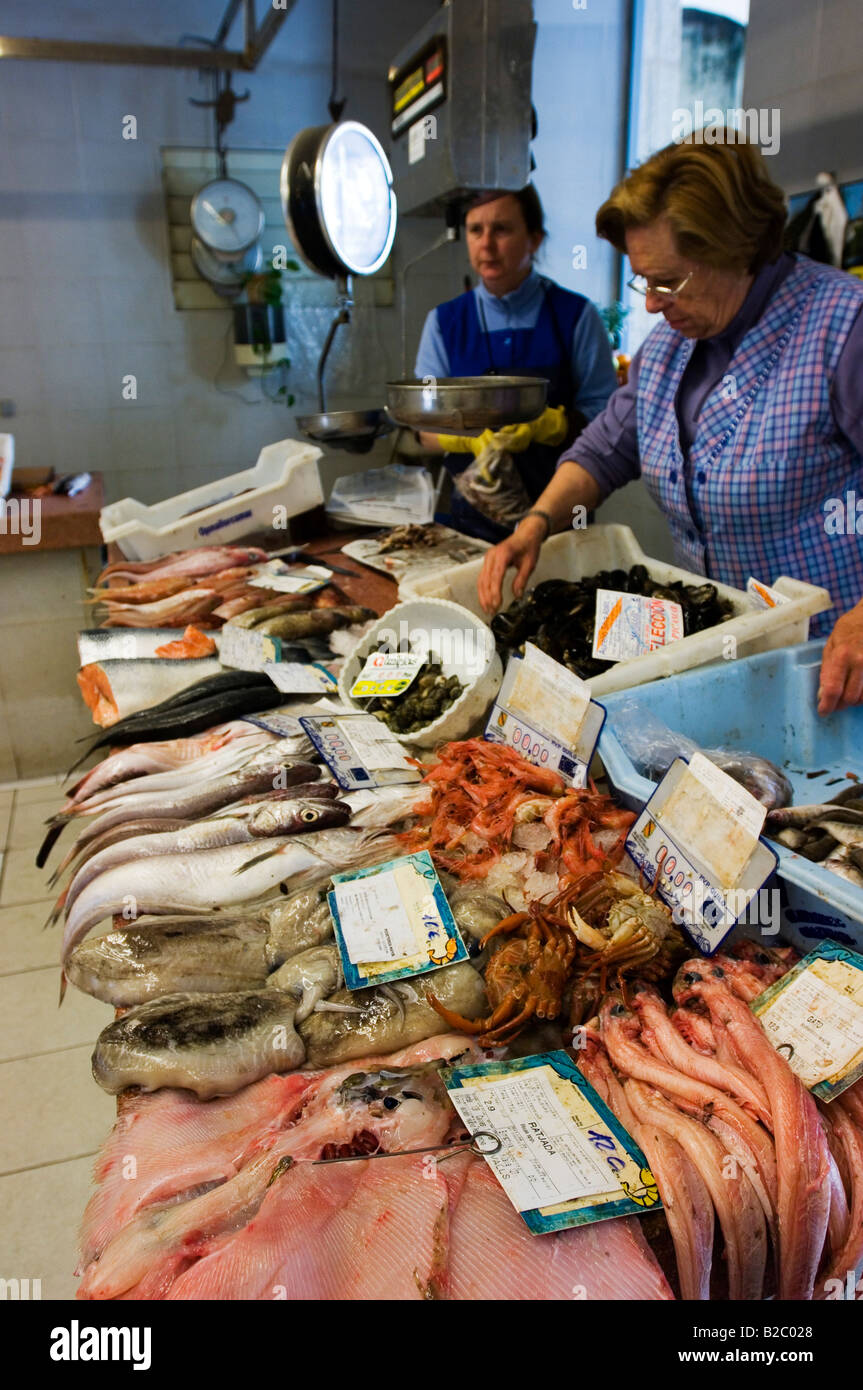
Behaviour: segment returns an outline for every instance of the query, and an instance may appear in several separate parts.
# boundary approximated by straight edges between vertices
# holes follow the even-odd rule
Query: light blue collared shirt
[[[588,300],[575,326],[571,348],[572,373],[578,389],[571,405],[590,420],[603,410],[618,384],[607,333],[597,309]],[[480,282],[473,290],[480,319],[490,333],[533,328],[539,316],[548,280],[532,269],[524,281],[514,291],[502,296],[494,295]],[[451,376],[450,366],[435,308],[426,318],[416,358],[415,376]]]

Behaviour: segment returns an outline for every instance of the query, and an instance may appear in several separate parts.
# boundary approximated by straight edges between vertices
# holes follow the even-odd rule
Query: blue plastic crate
[[[639,775],[615,734],[615,711],[623,702],[635,699],[672,730],[686,735],[705,748],[720,746],[760,754],[784,770],[794,788],[794,803],[818,803],[835,794],[851,773],[863,778],[863,706],[822,718],[817,715],[816,696],[824,641],[819,641],[721,663],[599,698],[609,713],[599,743],[600,758],[620,799],[632,809],[641,809],[657,784]],[[858,949],[863,948],[863,890],[774,841],[768,841],[778,854],[777,875],[782,892],[782,935],[804,952],[827,937]]]

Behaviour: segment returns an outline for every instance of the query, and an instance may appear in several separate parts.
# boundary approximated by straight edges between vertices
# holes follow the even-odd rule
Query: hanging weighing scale
[[[337,282],[336,313],[327,335],[317,369],[319,413],[295,417],[300,432],[311,441],[361,454],[370,450],[377,438],[391,431],[393,425],[382,409],[328,412],[324,380],[327,360],[339,326],[350,323],[353,304],[351,283],[353,275],[371,275],[382,267],[390,253],[396,231],[397,209],[390,166],[382,146],[370,130],[356,121],[342,121],[326,126],[309,127],[299,132],[287,149],[281,169],[280,187],[283,213],[295,249],[309,268]]]

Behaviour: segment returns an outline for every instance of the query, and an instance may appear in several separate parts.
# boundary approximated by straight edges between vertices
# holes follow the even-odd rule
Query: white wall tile
[[[43,408],[45,385],[39,353],[35,347],[1,347],[0,352],[0,391],[3,397],[13,399],[21,412],[34,412]]]
[[[38,354],[41,365],[46,400],[54,411],[87,409],[93,411],[105,410],[109,403],[105,379],[105,351],[100,343],[86,345],[55,344],[40,347]]]
[[[149,503],[160,499],[152,494],[152,487],[145,487],[155,470],[168,470],[175,466],[176,454],[176,442],[172,410],[169,405],[126,409],[119,406],[110,408],[107,418],[111,456],[111,472],[140,475],[134,478],[127,476],[123,481],[124,495],[132,494]],[[169,496],[172,492],[166,491],[161,495]],[[143,496],[143,491],[148,491],[150,495]]]

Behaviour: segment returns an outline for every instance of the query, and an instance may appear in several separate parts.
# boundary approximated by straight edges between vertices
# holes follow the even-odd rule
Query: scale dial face
[[[263,208],[256,194],[246,185],[235,179],[215,179],[198,190],[191,203],[190,215],[193,231],[204,246],[217,257],[236,261],[254,245],[263,231],[265,216]]]
[[[248,272],[258,272],[263,260],[263,251],[260,245],[256,244],[244,255],[232,261],[215,256],[197,237],[192,237],[190,249],[191,258],[198,273],[212,285],[216,292],[225,297],[234,297],[242,291]]]
[[[392,172],[383,148],[369,129],[355,121],[344,121],[334,126],[324,144],[316,172],[316,199],[322,228],[334,254],[349,273],[364,275],[372,274],[384,264],[391,250],[396,228],[396,200],[392,185]]]

